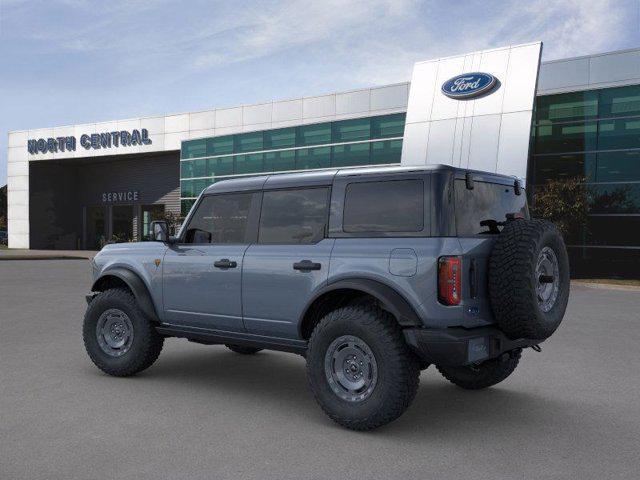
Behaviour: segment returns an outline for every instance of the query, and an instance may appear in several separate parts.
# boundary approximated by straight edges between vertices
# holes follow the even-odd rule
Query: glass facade
[[[537,97],[529,166],[529,191],[533,193],[532,202],[535,207],[535,193],[551,180],[579,178],[583,183],[588,200],[588,215],[586,224],[581,232],[576,232],[566,239],[575,266],[583,270],[589,265],[594,270],[607,271],[614,275],[620,270],[640,268],[640,85],[627,86]]]
[[[266,173],[353,166],[392,164],[400,163],[405,117],[404,113],[315,124],[185,141],[182,144],[180,166],[181,202],[182,215],[186,215],[202,190],[216,181],[233,176],[252,175]]]

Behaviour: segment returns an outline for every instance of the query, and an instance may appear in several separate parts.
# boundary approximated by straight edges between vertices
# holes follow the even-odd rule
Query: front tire
[[[90,358],[97,367],[107,374],[114,376],[129,376],[140,372],[151,366],[159,356],[163,346],[164,339],[156,330],[154,326],[137,305],[135,298],[130,291],[120,288],[113,288],[100,293],[92,300],[87,309],[83,325],[83,339],[86,350]]]
[[[419,382],[419,362],[404,341],[401,330],[391,315],[372,304],[353,304],[330,312],[318,323],[311,336],[307,353],[307,371],[309,383],[316,400],[328,416],[340,425],[353,430],[371,430],[395,420],[408,408],[416,394]]]
[[[483,389],[497,384],[501,382],[511,375],[517,366],[521,357],[521,350],[519,349],[507,353],[496,359],[488,360],[478,365],[465,366],[459,367],[451,367],[437,366],[438,371],[448,380],[452,383],[464,389],[473,390]]]

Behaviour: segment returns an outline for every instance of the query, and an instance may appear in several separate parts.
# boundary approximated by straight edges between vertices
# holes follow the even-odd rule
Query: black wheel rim
[[[105,310],[99,317],[96,327],[96,335],[98,343],[103,352],[113,357],[119,357],[125,354],[131,347],[134,334],[132,322],[126,313],[116,308]]]
[[[331,343],[325,354],[325,372],[327,380],[333,392],[343,400],[351,402],[360,402],[366,400],[372,393],[377,383],[378,375],[377,362],[371,349],[363,340],[355,336],[345,335],[337,338]]]

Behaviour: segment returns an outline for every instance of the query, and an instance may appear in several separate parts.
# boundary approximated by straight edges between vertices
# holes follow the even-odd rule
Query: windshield
[[[498,234],[507,218],[507,214],[514,214],[529,218],[529,214],[524,189],[520,195],[516,195],[512,186],[475,181],[473,190],[466,188],[465,180],[455,180],[455,203],[457,236],[470,236],[482,234]]]

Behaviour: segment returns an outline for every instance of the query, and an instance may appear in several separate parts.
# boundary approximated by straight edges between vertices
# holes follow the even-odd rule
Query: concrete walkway
[[[46,260],[57,259],[90,259],[97,253],[96,251],[68,250],[39,250],[17,249],[0,249],[0,261],[5,260]]]

